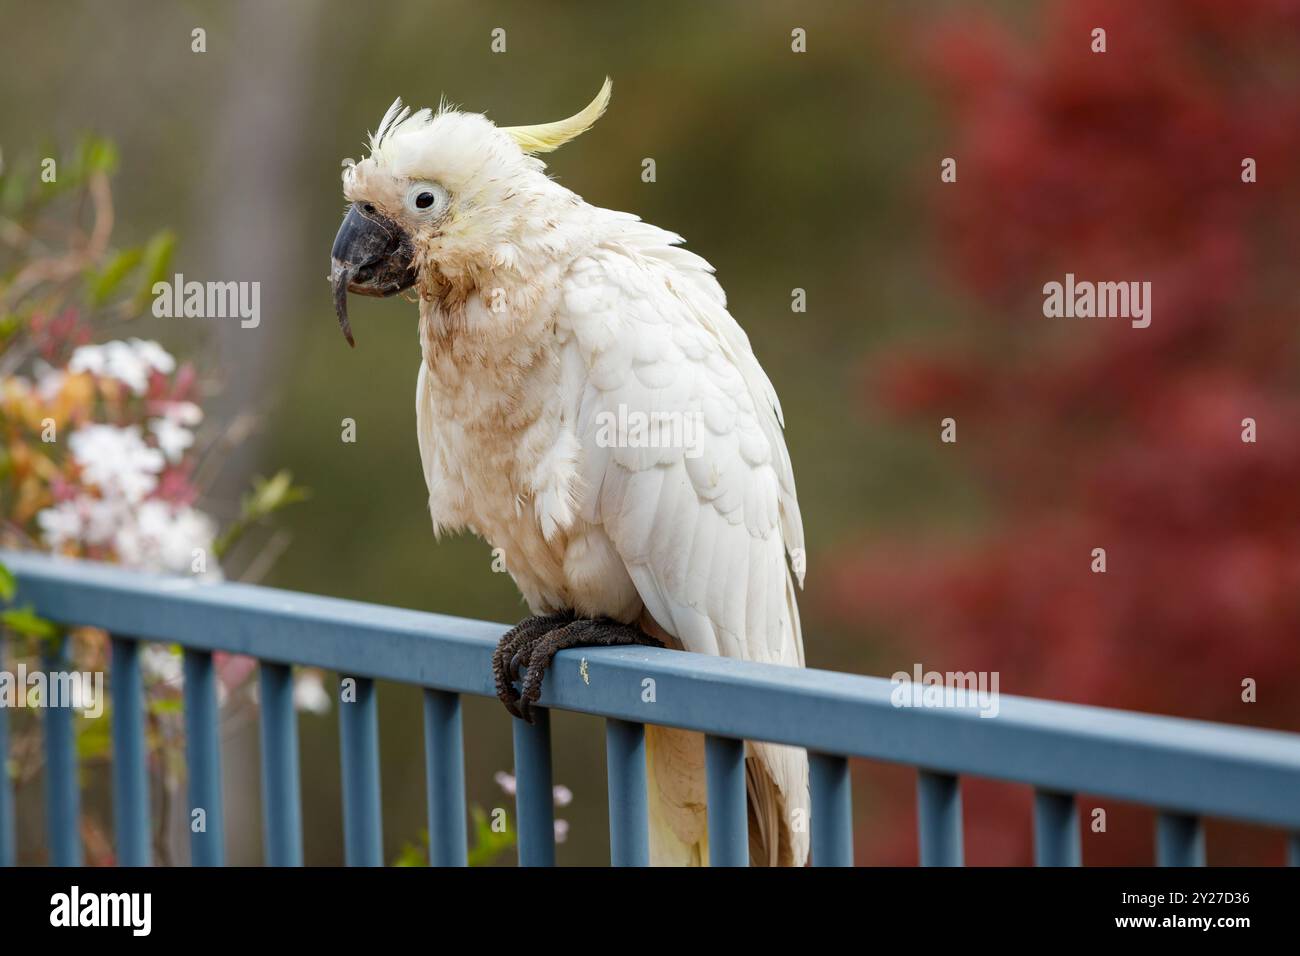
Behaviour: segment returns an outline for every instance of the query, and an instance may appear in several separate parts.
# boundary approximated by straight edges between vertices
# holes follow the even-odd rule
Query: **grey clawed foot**
[[[493,658],[493,668],[498,695],[511,714],[530,723],[534,722],[533,709],[540,697],[543,677],[555,654],[564,649],[591,646],[623,646],[634,645],[663,646],[661,642],[646,634],[634,625],[624,624],[606,618],[590,619],[576,619],[571,615],[552,615],[527,619],[503,637]],[[520,691],[516,693],[513,684],[524,673]]]
[[[572,614],[565,614],[531,616],[508,631],[500,640],[493,656],[492,663],[493,674],[498,697],[512,715],[524,719],[517,705],[519,697],[513,686],[519,675],[520,652],[527,649],[538,637],[571,623],[574,619]]]

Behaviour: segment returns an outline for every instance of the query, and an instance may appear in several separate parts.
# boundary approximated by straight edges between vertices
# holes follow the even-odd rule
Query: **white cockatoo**
[[[483,116],[445,108],[412,113],[398,101],[386,112],[361,162],[344,161],[344,194],[351,205],[333,245],[331,277],[339,322],[350,344],[347,292],[386,297],[412,288],[418,294],[421,358],[416,389],[418,440],[435,532],[471,529],[497,549],[534,616],[507,633],[493,659],[498,692],[514,716],[529,720],[545,668],[557,650],[574,646],[657,643],[698,653],[795,666],[805,664],[794,584],[803,577],[803,532],[778,399],[706,260],[680,247],[681,237],[626,214],[595,207],[549,177],[536,154],[553,150],[589,129],[609,104],[609,80],[589,106],[568,119],[534,126],[500,128]],[[703,736],[650,725],[647,729],[652,863],[697,864],[708,860]],[[801,749],[759,742],[746,745],[751,860],[760,864],[803,865],[808,857],[808,760]]]

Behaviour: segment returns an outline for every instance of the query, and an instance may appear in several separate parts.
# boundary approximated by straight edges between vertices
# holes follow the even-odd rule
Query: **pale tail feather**
[[[707,785],[703,734],[647,725],[646,740],[651,865],[660,866],[701,866],[708,862],[707,813]],[[808,860],[810,823],[807,755],[804,749],[762,742],[747,744],[746,777],[748,798],[751,865],[804,866]],[[804,664],[803,646],[793,576],[786,570],[786,598],[800,667]],[[678,650],[682,645],[644,612],[638,623],[642,629]]]
[[[708,862],[707,785],[702,734],[650,725],[646,729],[651,864],[655,866],[703,866]],[[806,754],[801,749],[762,743],[747,745],[746,776],[749,811],[749,835],[751,866],[803,866],[808,856],[807,772]]]

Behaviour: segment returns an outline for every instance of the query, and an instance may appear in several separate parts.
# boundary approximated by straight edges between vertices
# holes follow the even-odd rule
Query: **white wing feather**
[[[578,261],[566,282],[559,328],[570,333],[589,370],[575,425],[583,453],[580,477],[583,519],[606,529],[653,617],[691,651],[802,666],[803,649],[784,555],[803,548],[802,526],[775,393],[752,352],[745,333],[726,310],[723,294],[704,259],[672,245],[677,236],[628,218],[619,243]],[[676,422],[697,422],[695,447],[601,447],[602,424],[637,413],[671,414]]]
[[[771,383],[753,355],[747,336],[725,308],[725,297],[706,260],[675,246],[679,237],[629,217],[620,217],[619,238],[575,264],[566,281],[557,330],[588,368],[574,426],[583,449],[579,477],[582,519],[605,529],[651,617],[689,651],[802,667],[804,656],[793,580],[785,554],[799,555],[796,567],[802,585],[803,532],[779,405]],[[602,422],[634,413],[670,413],[699,422],[695,447],[629,447],[601,441]],[[802,750],[760,743],[750,746],[779,789],[786,822],[797,809],[807,814],[807,762]],[[792,828],[791,837],[796,862],[807,856],[806,828]],[[758,823],[765,833],[777,824],[771,817]]]

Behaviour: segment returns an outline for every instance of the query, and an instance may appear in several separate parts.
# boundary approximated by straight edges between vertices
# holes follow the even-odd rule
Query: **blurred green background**
[[[890,4],[674,3],[634,4],[253,2],[1,3],[0,145],[9,155],[45,140],[69,144],[85,129],[111,137],[122,151],[116,189],[118,243],[135,242],[168,225],[181,236],[175,267],[189,279],[261,281],[262,326],[246,330],[229,320],[143,320],[130,334],[152,337],[194,359],[220,392],[207,402],[211,422],[255,417],[254,435],[228,460],[206,509],[227,518],[251,475],[289,468],[314,496],[281,516],[288,543],[263,584],[507,622],[526,612],[508,576],[491,572],[489,548],[470,536],[434,542],[414,434],[413,392],[418,360],[415,307],[400,301],[352,300],[358,349],[349,352],[334,322],[326,279],[330,244],[343,211],[338,170],[397,95],[416,107],[447,99],[509,125],[557,119],[586,104],[607,73],[615,80],[612,107],[591,133],[549,158],[551,173],[592,203],[631,212],[685,236],[689,247],[710,260],[783,401],[809,546],[809,587],[818,581],[820,556],[873,530],[975,522],[981,512],[970,485],[937,464],[934,437],[866,418],[859,379],[863,355],[942,323],[962,306],[932,265],[921,208],[941,153],[930,103],[890,25]],[[608,859],[602,729],[598,720],[563,713],[556,718],[555,778],[576,793],[559,862],[597,864]],[[384,686],[380,697],[386,853],[391,860],[424,826],[420,696],[411,688]],[[342,861],[336,715],[301,718],[307,860],[315,865]],[[256,724],[228,727],[227,793],[232,862],[259,861]],[[469,800],[485,807],[511,806],[491,778],[511,766],[508,719],[496,702],[474,700],[465,714]],[[871,635],[849,631],[803,601],[808,664],[863,672],[875,670]],[[807,30],[808,54],[790,51],[794,27]],[[357,420],[357,443],[339,441],[343,418]],[[507,53],[490,52],[491,30],[506,29]],[[236,555],[235,569],[251,563],[265,536]],[[205,28],[207,52],[191,52],[191,30]],[[806,289],[807,313],[791,312],[794,288]],[[657,182],[640,180],[645,157],[656,160]],[[871,813],[871,795],[862,794],[857,812]]]

